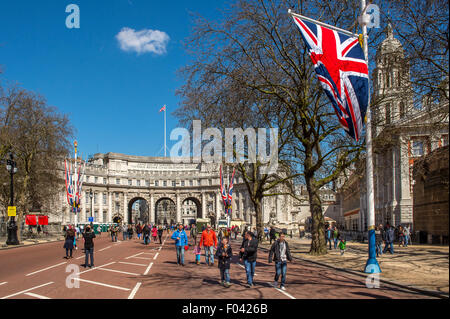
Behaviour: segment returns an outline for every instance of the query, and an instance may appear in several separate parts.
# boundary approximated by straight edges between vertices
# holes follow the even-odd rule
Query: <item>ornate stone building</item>
[[[413,169],[414,161],[439,147],[448,145],[448,100],[436,102],[425,99],[420,103],[413,102],[409,67],[400,41],[394,37],[392,28],[389,24],[386,33],[386,37],[378,48],[375,59],[376,65],[373,76],[373,91],[372,104],[374,144],[374,176],[375,214],[376,224],[389,223],[396,226],[400,224],[413,226]],[[349,229],[365,231],[367,218],[365,172],[365,158],[354,169],[338,194],[341,208],[341,215]]]

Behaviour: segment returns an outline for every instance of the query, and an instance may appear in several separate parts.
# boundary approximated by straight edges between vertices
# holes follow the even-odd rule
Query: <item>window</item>
[[[163,181],[163,186],[166,187],[167,185],[167,181]]]
[[[415,156],[422,156],[424,152],[423,145],[423,141],[419,140],[414,140],[412,144],[412,155]]]
[[[120,211],[120,204],[118,203],[116,203],[115,208],[116,213],[119,213]]]
[[[94,194],[94,199],[93,197],[94,201],[94,204],[97,204],[97,195],[99,194],[95,193]]]
[[[98,177],[95,177],[94,180],[95,183],[98,183]]]
[[[128,180],[128,185],[131,186],[132,186],[132,180]]]
[[[115,193],[115,199],[118,200],[119,198],[119,193]]]
[[[448,135],[443,135],[442,138],[442,146],[447,146],[448,144]]]
[[[159,185],[159,181],[155,181],[155,186],[158,187]]]
[[[107,222],[107,212],[105,211],[103,211],[103,222]]]
[[[403,118],[405,115],[405,107],[404,102],[400,102],[399,104],[399,108],[400,118]]]
[[[107,182],[107,178],[103,178],[103,184],[105,184],[106,186]]]
[[[86,193],[86,204],[89,204],[89,195],[90,194]]]
[[[120,180],[118,177],[116,180],[116,184],[119,185],[120,185]]]
[[[139,180],[137,180],[137,186],[141,186],[141,181]]]
[[[193,186],[193,180],[189,180],[189,185],[192,186]]]
[[[106,205],[107,201],[107,196],[104,192],[103,194],[103,204]]]
[[[148,188],[150,185],[150,184],[149,180],[147,180],[146,179],[145,184]]]
[[[185,181],[181,181],[181,186],[184,187],[185,185]]]
[[[86,181],[88,184],[89,182],[89,176],[86,176],[85,182]]]
[[[176,187],[176,181],[172,181],[172,187]]]

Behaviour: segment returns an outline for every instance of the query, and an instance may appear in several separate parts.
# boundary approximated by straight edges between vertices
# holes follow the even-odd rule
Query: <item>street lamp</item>
[[[14,190],[13,186],[14,182],[14,174],[18,172],[17,171],[16,163],[13,158],[13,155],[10,151],[9,155],[10,159],[7,159],[7,164],[6,166],[7,170],[10,174],[11,179],[10,180],[10,206],[14,206]],[[19,242],[17,236],[17,228],[18,228],[15,222],[15,216],[11,216],[8,227],[7,228],[7,232],[8,232],[6,244],[9,245],[19,245]]]
[[[91,220],[93,216],[93,194],[92,189],[90,189],[89,196],[91,200],[91,207],[90,212],[91,210],[90,214],[91,212]]]

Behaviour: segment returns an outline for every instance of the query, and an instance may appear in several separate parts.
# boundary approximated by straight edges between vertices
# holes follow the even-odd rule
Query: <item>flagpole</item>
[[[76,195],[78,191],[78,184],[77,165],[77,141],[74,141],[75,159],[74,165],[75,177],[74,193],[73,204],[72,210],[75,215],[74,219],[75,221],[75,227],[77,226],[78,222],[78,216],[76,208]]]
[[[373,164],[371,119],[370,98],[370,91],[369,89],[368,100],[368,104],[366,114],[367,118],[366,127],[366,148],[367,152],[366,163],[366,181],[367,203],[367,216],[368,238],[368,253],[369,257],[366,264],[364,272],[367,273],[380,273],[381,270],[376,258],[375,235],[375,212],[374,197]],[[364,41],[363,46],[366,61],[368,66],[368,46],[367,25],[369,22],[369,17],[366,13],[366,0],[361,0],[361,15],[360,24],[362,28]],[[370,82],[369,87],[370,89]]]
[[[163,106],[165,106],[164,109],[164,157],[166,157],[166,105]]]

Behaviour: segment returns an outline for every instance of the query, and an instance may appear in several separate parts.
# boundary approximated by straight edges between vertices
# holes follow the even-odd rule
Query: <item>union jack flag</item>
[[[338,31],[330,29],[294,16],[293,17],[294,21],[300,29],[302,37],[306,43],[309,50],[309,54],[313,63],[320,82],[331,102],[341,125],[350,136],[357,141],[361,138],[363,124],[368,104],[369,85],[368,80],[368,67],[366,62],[364,53],[357,37],[353,37]]]

